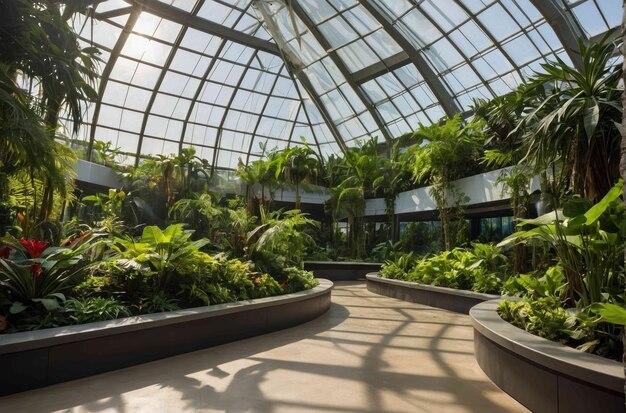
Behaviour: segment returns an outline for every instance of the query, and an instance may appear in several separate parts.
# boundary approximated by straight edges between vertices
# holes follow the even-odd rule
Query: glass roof
[[[324,158],[373,135],[387,141],[448,115],[467,111],[475,98],[490,98],[513,90],[544,62],[557,57],[576,65],[577,38],[592,39],[621,24],[621,0],[291,0],[289,7],[284,0],[110,0],[96,3],[95,18],[77,17],[73,23],[84,45],[96,44],[102,51],[102,75],[98,85],[100,99],[88,106],[79,139],[89,144],[95,140],[109,141],[127,154],[127,162],[134,163],[144,156],[174,153],[185,147],[195,147],[198,155],[220,169],[234,169],[240,159],[247,163],[259,158],[266,150],[302,144],[301,136]]]

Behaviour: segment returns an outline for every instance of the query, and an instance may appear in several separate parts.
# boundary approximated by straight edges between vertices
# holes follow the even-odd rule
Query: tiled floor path
[[[333,290],[331,310],[321,317],[304,325],[270,334],[109,373],[19,394],[0,399],[0,412],[12,413],[65,412],[177,413],[184,412],[443,412],[522,412],[524,408],[490,382],[476,363],[473,354],[472,328],[467,316],[372,294],[360,282],[338,282]]]

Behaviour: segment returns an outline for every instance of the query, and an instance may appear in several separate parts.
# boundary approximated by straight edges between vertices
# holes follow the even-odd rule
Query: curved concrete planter
[[[182,310],[166,313],[151,314],[102,322],[10,334],[0,336],[0,395],[4,395],[66,381],[218,345],[290,327],[312,320],[329,310],[333,283],[321,278],[320,285],[310,290],[279,296]]]
[[[383,263],[357,262],[344,262],[322,261],[306,261],[304,264],[304,269],[308,271],[312,271],[316,278],[324,278],[333,281],[350,281],[362,279],[369,273],[379,271]]]
[[[444,309],[464,314],[468,314],[471,308],[477,304],[500,297],[496,295],[479,293],[469,291],[428,285],[398,280],[383,278],[376,273],[371,273],[366,276],[368,290],[377,294],[383,295],[407,301]]]
[[[566,412],[570,413],[583,412],[624,412],[624,369],[621,363],[579,351],[561,344],[536,336],[516,327],[500,318],[497,312],[497,307],[500,300],[494,300],[477,305],[471,309],[470,314],[474,328],[475,355],[479,365],[494,383],[534,412]]]

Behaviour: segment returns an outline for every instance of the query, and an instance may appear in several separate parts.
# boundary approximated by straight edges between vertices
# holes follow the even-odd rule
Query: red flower
[[[40,268],[42,268],[40,263],[34,263],[30,265],[30,270],[33,275],[35,275],[35,277],[39,277],[41,275],[42,269]]]
[[[42,256],[43,251],[50,245],[46,242],[36,240],[32,240],[28,241],[22,237],[19,241],[22,246],[27,250],[31,258],[38,258]]]
[[[0,250],[0,259],[8,259],[10,254],[12,250],[10,247],[7,246],[1,249]]]

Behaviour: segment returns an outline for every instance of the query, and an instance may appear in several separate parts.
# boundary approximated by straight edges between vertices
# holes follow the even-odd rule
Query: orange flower
[[[25,218],[25,217],[22,213],[18,213],[17,216],[20,221],[20,222],[24,222]]]

